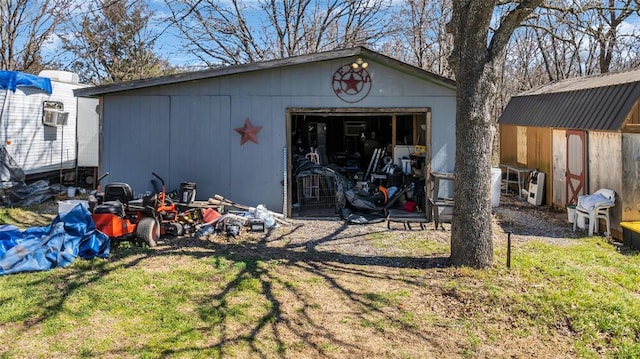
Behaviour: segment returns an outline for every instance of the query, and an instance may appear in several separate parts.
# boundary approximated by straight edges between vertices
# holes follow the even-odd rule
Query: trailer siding
[[[1,132],[1,138],[10,154],[27,175],[56,170],[74,168],[76,161],[76,103],[72,90],[79,86],[70,84],[52,81],[53,94],[49,95],[39,90],[26,87],[19,87],[15,93],[7,90],[3,91],[2,104],[3,108],[0,120]],[[58,101],[64,103],[64,111],[69,112],[68,122],[66,126],[60,127],[53,127],[42,125],[43,101]]]

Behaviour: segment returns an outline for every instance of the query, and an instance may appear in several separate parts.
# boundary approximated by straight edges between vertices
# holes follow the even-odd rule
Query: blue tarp
[[[34,227],[21,231],[13,225],[0,225],[0,275],[32,271],[42,271],[69,265],[78,257],[86,259],[91,259],[95,257],[108,258],[109,254],[110,240],[108,236],[97,230],[89,212],[86,208],[79,204],[70,211],[56,217],[48,227]]]
[[[41,77],[16,71],[0,71],[0,89],[8,89],[15,93],[17,87],[21,86],[38,88],[48,94],[52,94],[52,87],[50,78]]]

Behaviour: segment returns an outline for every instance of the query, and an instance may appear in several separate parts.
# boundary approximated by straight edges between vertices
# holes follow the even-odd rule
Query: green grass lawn
[[[234,242],[189,240],[187,245],[168,246],[155,250],[125,245],[113,249],[110,260],[76,260],[71,266],[44,272],[0,276],[0,358],[215,358],[230,357],[285,358],[360,357],[409,358],[438,357],[471,358],[535,357],[640,358],[640,258],[636,252],[622,250],[600,238],[569,239],[562,245],[536,241],[514,244],[511,269],[503,265],[506,252],[503,243],[496,245],[495,266],[487,271],[434,265],[396,265],[352,263],[337,254],[334,258],[275,245],[278,241],[240,240]],[[429,230],[395,238],[399,232],[375,233],[363,238],[376,249],[392,245],[400,250],[411,249],[412,258],[440,258],[448,254],[448,246],[429,241]]]

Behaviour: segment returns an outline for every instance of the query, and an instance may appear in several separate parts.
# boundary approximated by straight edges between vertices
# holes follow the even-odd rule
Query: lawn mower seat
[[[113,214],[122,217],[125,212],[123,203],[117,200],[105,202],[95,207],[93,213],[97,215],[98,214]]]
[[[129,184],[125,183],[121,183],[115,182],[106,185],[104,191],[104,202],[111,202],[117,200],[125,204],[132,200],[133,200],[133,192]]]

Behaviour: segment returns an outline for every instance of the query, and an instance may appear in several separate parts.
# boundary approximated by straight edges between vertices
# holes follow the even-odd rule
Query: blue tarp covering
[[[41,77],[16,71],[0,71],[0,89],[8,89],[15,93],[17,87],[23,86],[28,87],[32,87],[40,89],[48,94],[52,94],[52,87],[50,78]]]
[[[89,212],[86,208],[79,204],[70,211],[57,216],[49,226],[43,227],[34,227],[21,231],[13,225],[0,225],[0,275],[32,271],[42,271],[69,265],[78,257],[86,259],[91,259],[95,257],[108,258],[109,254],[110,240],[108,236],[97,230]]]

